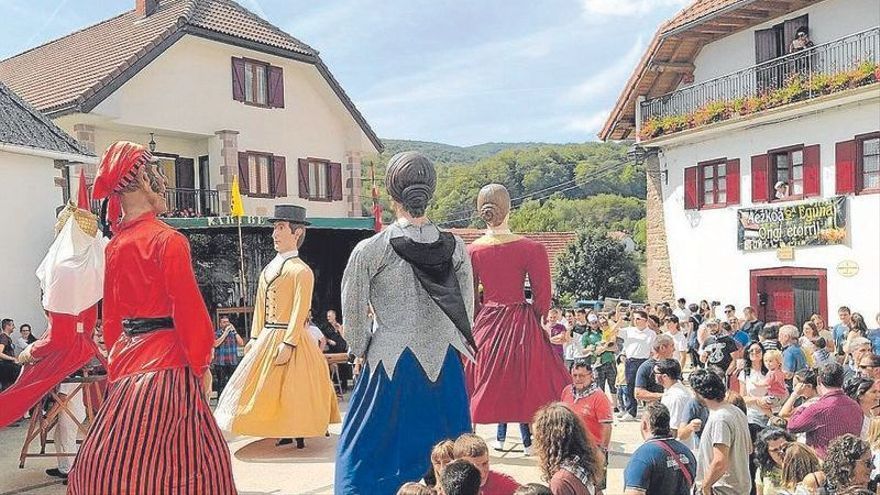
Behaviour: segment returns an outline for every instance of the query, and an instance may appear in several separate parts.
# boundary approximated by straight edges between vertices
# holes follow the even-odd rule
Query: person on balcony
[[[777,181],[774,187],[775,192],[774,195],[774,199],[779,200],[785,199],[789,194],[789,188],[787,183],[783,181]]]
[[[814,43],[810,40],[808,32],[808,28],[804,26],[797,29],[795,38],[792,41],[789,48],[789,53],[795,53],[813,47]]]

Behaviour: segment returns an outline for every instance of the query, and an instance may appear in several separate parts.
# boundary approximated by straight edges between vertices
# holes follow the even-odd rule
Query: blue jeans
[[[520,423],[519,425],[524,447],[528,448],[532,445],[532,441],[530,427],[529,423]],[[500,442],[504,442],[506,438],[507,430],[507,423],[499,423],[497,429],[497,434],[496,439]]]
[[[625,374],[627,386],[626,395],[628,402],[626,409],[628,413],[635,417],[637,417],[638,403],[634,396],[636,376],[639,366],[648,359],[640,359],[632,358],[625,361]]]
[[[618,385],[616,388],[618,400],[618,406],[620,411],[623,412],[628,410],[628,408],[627,387],[626,385]]]

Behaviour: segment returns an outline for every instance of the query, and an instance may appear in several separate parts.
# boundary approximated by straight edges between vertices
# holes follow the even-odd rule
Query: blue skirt
[[[449,347],[437,382],[430,382],[422,367],[409,349],[405,349],[397,363],[393,381],[389,378],[382,364],[374,373],[366,366],[355,386],[338,444],[335,477],[335,494],[340,495],[394,495],[401,485],[407,482],[420,480],[429,470],[431,448],[442,439],[455,439],[458,435],[471,431],[468,401],[461,362],[454,348]]]

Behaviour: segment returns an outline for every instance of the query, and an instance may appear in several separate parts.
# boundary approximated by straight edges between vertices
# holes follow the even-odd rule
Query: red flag
[[[374,186],[372,187],[373,209],[372,209],[374,220],[374,230],[379,233],[382,229],[382,208],[379,202],[379,196],[378,189]]]
[[[84,168],[81,168],[81,171],[79,179],[79,183],[78,196],[77,207],[81,209],[89,211],[91,210],[90,206],[89,193],[86,180],[84,173]]]

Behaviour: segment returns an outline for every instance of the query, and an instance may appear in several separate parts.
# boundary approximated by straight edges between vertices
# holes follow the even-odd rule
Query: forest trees
[[[608,237],[607,232],[596,229],[579,231],[577,240],[568,247],[565,253],[560,256],[558,263],[559,272],[556,277],[556,287],[562,298],[573,300],[596,300],[608,297],[619,298],[627,298],[640,286],[639,269],[631,254],[625,252],[624,245]]]

